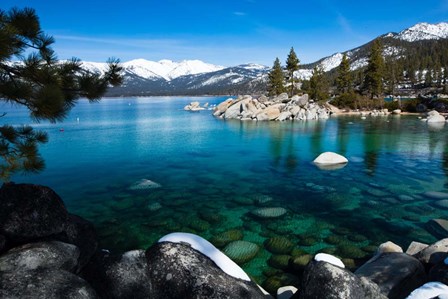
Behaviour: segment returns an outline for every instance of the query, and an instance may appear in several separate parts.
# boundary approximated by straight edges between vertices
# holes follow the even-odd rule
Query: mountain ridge
[[[128,95],[186,95],[219,94],[252,93],[266,88],[267,77],[270,67],[258,64],[249,63],[228,67],[210,64],[199,60],[185,60],[178,62],[165,59],[157,62],[144,59],[135,59],[122,63],[124,70],[124,84],[120,87],[113,88],[106,94],[110,96]],[[448,22],[433,24],[422,22],[398,32],[389,32],[378,37],[385,41],[383,57],[398,57],[405,54],[403,43],[408,47],[420,42],[430,42],[448,39]],[[356,48],[324,57],[312,63],[301,65],[301,69],[294,74],[299,78],[307,80],[311,77],[314,66],[318,65],[326,72],[332,72],[338,67],[345,53],[350,61],[352,70],[357,70],[366,66],[368,61],[368,48],[372,41]],[[83,62],[83,67],[87,70],[95,72],[104,72],[106,64],[91,62]]]

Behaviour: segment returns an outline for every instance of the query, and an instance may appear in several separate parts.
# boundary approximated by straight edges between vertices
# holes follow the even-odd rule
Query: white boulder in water
[[[436,123],[441,122],[441,123],[446,121],[445,117],[441,115],[436,111],[435,110],[433,111],[428,112],[427,123]]]
[[[128,189],[131,190],[145,190],[159,188],[161,187],[161,185],[153,181],[146,179],[142,179],[138,181],[137,181],[131,185]]]
[[[343,156],[333,152],[325,152],[321,154],[313,161],[315,164],[322,165],[329,165],[344,164],[348,163],[348,159]]]

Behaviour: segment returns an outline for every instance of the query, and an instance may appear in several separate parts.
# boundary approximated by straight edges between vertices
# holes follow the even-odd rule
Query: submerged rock
[[[279,207],[271,207],[267,208],[261,208],[251,211],[251,214],[255,216],[256,217],[265,219],[272,218],[277,218],[282,216],[287,213],[287,210],[285,208]]]
[[[238,264],[243,264],[253,259],[257,254],[260,248],[255,244],[247,241],[237,240],[239,241],[234,241],[230,243],[223,249],[223,253],[225,254],[235,262]]]
[[[425,228],[433,235],[438,238],[447,238],[448,236],[448,220],[442,219],[432,219],[425,224]]]
[[[264,243],[264,247],[269,251],[272,253],[277,254],[290,254],[294,246],[294,245],[288,238],[284,237],[274,237],[267,239]]]
[[[254,298],[265,298],[264,295],[255,283],[239,279],[229,275],[222,270],[208,257],[184,243],[161,242],[150,247],[146,252],[146,257],[148,262],[149,278],[152,286],[149,298]]]
[[[448,199],[448,193],[435,191],[428,191],[422,194],[424,195],[424,196],[429,198],[442,200],[443,199]]]
[[[214,245],[220,248],[225,246],[229,243],[233,241],[241,240],[243,237],[243,231],[239,229],[233,229],[218,234],[214,236],[210,239],[210,242]]]
[[[140,190],[147,190],[159,188],[161,187],[161,185],[157,183],[147,179],[142,179],[138,181],[137,181],[131,185],[128,189],[133,191]]]

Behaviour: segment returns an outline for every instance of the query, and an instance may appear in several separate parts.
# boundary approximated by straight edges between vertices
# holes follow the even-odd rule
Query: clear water
[[[448,211],[435,206],[436,200],[422,196],[425,191],[448,192],[448,127],[430,127],[415,116],[393,116],[362,119],[356,116],[337,117],[324,121],[292,122],[252,122],[224,121],[213,117],[211,111],[187,112],[181,109],[192,100],[215,105],[226,98],[221,97],[181,98],[123,98],[105,99],[95,105],[81,100],[63,124],[39,123],[34,126],[49,133],[50,142],[40,148],[47,166],[45,171],[37,175],[17,176],[12,179],[16,182],[28,182],[50,186],[63,198],[69,210],[90,220],[96,225],[102,246],[116,252],[139,248],[145,249],[165,234],[174,231],[193,232],[208,239],[230,229],[243,231],[243,239],[258,244],[261,248],[256,257],[242,265],[260,284],[272,275],[287,277],[289,270],[271,271],[270,254],[262,243],[272,236],[284,236],[293,242],[297,250],[312,254],[320,250],[356,260],[368,257],[371,248],[389,239],[405,247],[413,240],[430,243],[436,240],[423,226],[429,219],[447,217]],[[324,151],[336,151],[351,160],[345,168],[330,171],[317,168],[311,161]],[[30,123],[26,109],[3,105],[0,110],[8,113],[0,122],[16,124]],[[278,218],[262,220],[251,217],[250,212],[263,206],[287,208],[288,213]],[[129,186],[141,179],[149,179],[160,184],[161,188],[137,192],[128,190]],[[266,203],[257,203],[256,198],[272,198]]]

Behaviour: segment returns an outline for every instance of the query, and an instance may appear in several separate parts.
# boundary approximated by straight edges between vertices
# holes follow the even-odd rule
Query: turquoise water
[[[105,99],[95,105],[81,100],[63,124],[39,123],[34,126],[48,132],[51,141],[40,149],[48,167],[38,175],[16,176],[14,182],[28,182],[50,186],[63,198],[69,210],[92,221],[97,228],[102,247],[117,252],[138,248],[146,248],[165,234],[174,231],[193,232],[210,240],[229,230],[240,239],[258,244],[261,249],[254,258],[242,265],[258,282],[268,285],[277,279],[285,282],[296,274],[291,267],[291,260],[299,256],[323,251],[332,253],[356,263],[368,257],[374,246],[390,239],[405,248],[413,240],[430,243],[436,240],[423,226],[430,219],[448,217],[448,211],[436,205],[437,200],[423,196],[426,191],[448,192],[448,127],[430,127],[415,116],[392,116],[362,119],[356,116],[337,117],[324,121],[292,122],[252,122],[224,121],[213,117],[211,111],[187,112],[181,109],[194,99],[202,103],[218,104],[224,97],[177,98],[155,97],[151,98],[123,98]],[[336,151],[351,160],[345,168],[331,171],[318,169],[311,161],[324,151]],[[295,249],[286,254],[272,256],[265,246],[266,239],[279,236],[287,237],[293,244]],[[15,124],[30,123],[26,110],[1,106],[8,113],[0,121]],[[265,220],[253,217],[250,212],[261,207],[281,207],[288,211],[281,217]],[[128,190],[132,184],[143,178],[161,184],[160,188],[137,191]],[[289,256],[289,265],[284,263]]]

